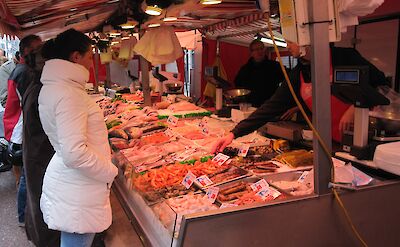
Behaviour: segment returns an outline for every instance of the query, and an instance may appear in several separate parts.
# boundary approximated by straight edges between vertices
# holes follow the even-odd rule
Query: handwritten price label
[[[219,164],[219,165],[223,165],[230,157],[221,153],[219,153],[211,160],[213,161]]]
[[[238,156],[245,157],[247,156],[250,146],[251,145],[242,145],[244,146],[240,147],[238,154]]]
[[[217,197],[219,192],[219,188],[217,187],[212,187],[208,188],[208,189],[206,193],[206,198],[212,203],[214,203]]]
[[[255,183],[249,186],[253,189],[252,190],[256,192],[267,189],[269,188],[269,184],[267,183],[265,179],[262,179],[260,180]]]
[[[182,181],[182,184],[186,187],[184,188],[189,189],[196,179],[196,177],[193,173],[189,171],[186,175]]]
[[[281,193],[275,189],[271,187],[269,188],[270,190],[269,195],[273,197],[273,199],[275,199],[281,195]]]
[[[198,185],[199,183],[201,187],[205,187],[212,184],[213,183],[207,175],[203,175],[199,177],[197,177],[196,181],[197,179]]]
[[[168,117],[167,122],[168,123],[174,126],[177,126],[179,119],[176,117],[171,115],[171,116]]]
[[[173,131],[171,131],[173,130],[169,128],[164,132],[166,136],[167,135],[169,137],[173,137],[174,135]]]
[[[309,173],[309,171],[304,171],[301,175],[297,181],[297,182],[301,183],[305,183],[304,182],[307,177]]]

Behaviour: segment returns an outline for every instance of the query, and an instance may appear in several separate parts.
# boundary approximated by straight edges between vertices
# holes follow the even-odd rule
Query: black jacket
[[[288,110],[296,105],[286,82],[284,82],[276,91],[272,97],[268,100],[252,114],[246,119],[237,124],[231,132],[234,134],[235,138],[246,135],[252,132],[265,124],[265,123],[279,120],[280,116]],[[347,48],[331,47],[332,65],[333,66],[365,65],[369,67],[369,77],[370,85],[374,87],[381,85],[387,85],[387,82],[383,73],[376,68],[376,67],[364,58],[361,55],[358,51],[352,48]],[[289,73],[289,78],[294,88],[294,90],[304,109],[308,110],[300,95],[300,73],[303,73],[305,81],[310,81],[311,75],[310,66],[299,62],[297,66]]]
[[[257,107],[259,106],[273,95],[279,85],[284,79],[279,63],[266,59],[260,63],[256,63],[252,57],[246,64],[242,66],[237,75],[235,79],[235,84],[236,88],[243,88],[251,90],[248,100],[252,105]]]
[[[29,68],[32,80],[28,85],[24,92],[22,100],[23,118],[23,158],[26,181],[27,197],[27,202],[25,218],[25,227],[28,239],[32,241],[37,246],[49,247],[54,246],[59,246],[60,233],[57,231],[49,230],[43,219],[42,213],[40,209],[40,200],[44,175],[47,167],[54,153],[55,153],[42,127],[39,116],[38,105],[38,97],[42,85],[40,81],[41,71],[43,64],[39,64],[35,69]]]

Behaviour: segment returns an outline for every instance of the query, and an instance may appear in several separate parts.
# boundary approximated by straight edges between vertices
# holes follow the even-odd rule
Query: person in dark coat
[[[253,106],[258,107],[271,97],[284,79],[284,77],[278,62],[270,60],[266,57],[264,43],[259,40],[253,40],[249,47],[251,57],[246,64],[242,66],[235,78],[235,84],[236,88],[243,88],[251,91],[247,98],[248,100]]]
[[[247,118],[238,123],[230,133],[216,142],[213,151],[219,151],[220,152],[236,138],[246,135],[256,130],[268,122],[273,122],[288,118],[297,108],[296,104],[291,94],[287,83],[285,81],[276,91],[273,96]],[[388,85],[385,75],[372,64],[361,56],[359,52],[353,48],[349,48],[331,47],[331,67],[342,66],[364,65],[369,67],[369,80],[370,86],[375,87],[382,85]],[[312,97],[309,91],[309,97],[305,99],[302,89],[311,85],[311,75],[310,58],[308,53],[305,57],[299,58],[299,63],[289,74],[289,78],[293,86],[295,92],[306,112],[310,115],[312,109],[308,101]],[[335,97],[334,92],[331,97],[332,115],[332,136],[334,141],[340,141],[341,134],[342,130],[347,128],[354,119],[354,107],[346,104]],[[288,48],[295,57],[300,57],[299,47],[295,44],[288,42]]]
[[[36,246],[45,247],[60,246],[60,232],[48,229],[47,225],[44,223],[42,213],[40,209],[40,198],[42,191],[43,178],[47,167],[54,153],[54,151],[42,127],[39,116],[38,107],[38,96],[42,85],[40,81],[40,77],[44,62],[40,55],[40,52],[35,52],[28,57],[26,62],[30,68],[30,78],[31,82],[27,88],[22,98],[23,120],[23,159],[27,193],[27,202],[25,216],[25,228],[28,239],[33,242]]]

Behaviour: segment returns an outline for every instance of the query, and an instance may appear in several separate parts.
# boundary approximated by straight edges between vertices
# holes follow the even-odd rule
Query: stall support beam
[[[330,60],[329,37],[328,29],[330,24],[324,21],[320,23],[315,23],[310,25],[311,46],[311,73],[313,92],[312,91],[313,105],[313,124],[331,153],[332,140],[331,137],[331,112],[330,91]],[[331,177],[329,157],[324,152],[316,137],[314,136],[313,144],[314,156],[314,165],[315,193],[319,195],[330,193],[328,186]],[[328,1],[309,0],[309,20],[311,23],[326,20],[328,13]]]
[[[151,91],[150,87],[149,70],[149,62],[142,56],[140,56],[140,64],[141,74],[142,86],[144,101],[144,105],[147,106],[151,106]],[[143,29],[139,34],[140,39],[142,38],[145,32]]]
[[[111,70],[110,63],[106,63],[106,80],[104,86],[104,87],[109,89],[110,87],[111,89]]]
[[[97,94],[99,92],[98,89],[99,77],[98,79],[99,69],[99,53],[98,48],[95,48],[94,61],[94,76],[95,82],[94,86],[94,90]]]

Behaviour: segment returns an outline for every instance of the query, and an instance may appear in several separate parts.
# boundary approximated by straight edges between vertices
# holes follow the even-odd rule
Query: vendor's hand
[[[295,107],[291,108],[284,113],[280,118],[280,120],[288,120],[292,119],[293,115],[300,110],[299,109],[296,105]]]
[[[350,106],[346,112],[344,114],[341,119],[339,123],[339,130],[341,134],[342,132],[342,135],[345,130],[350,130],[354,123],[354,106]]]
[[[217,141],[213,146],[211,151],[213,154],[218,152],[222,152],[225,148],[227,146],[232,142],[234,138],[234,135],[231,131],[229,134],[225,136],[218,140]]]

